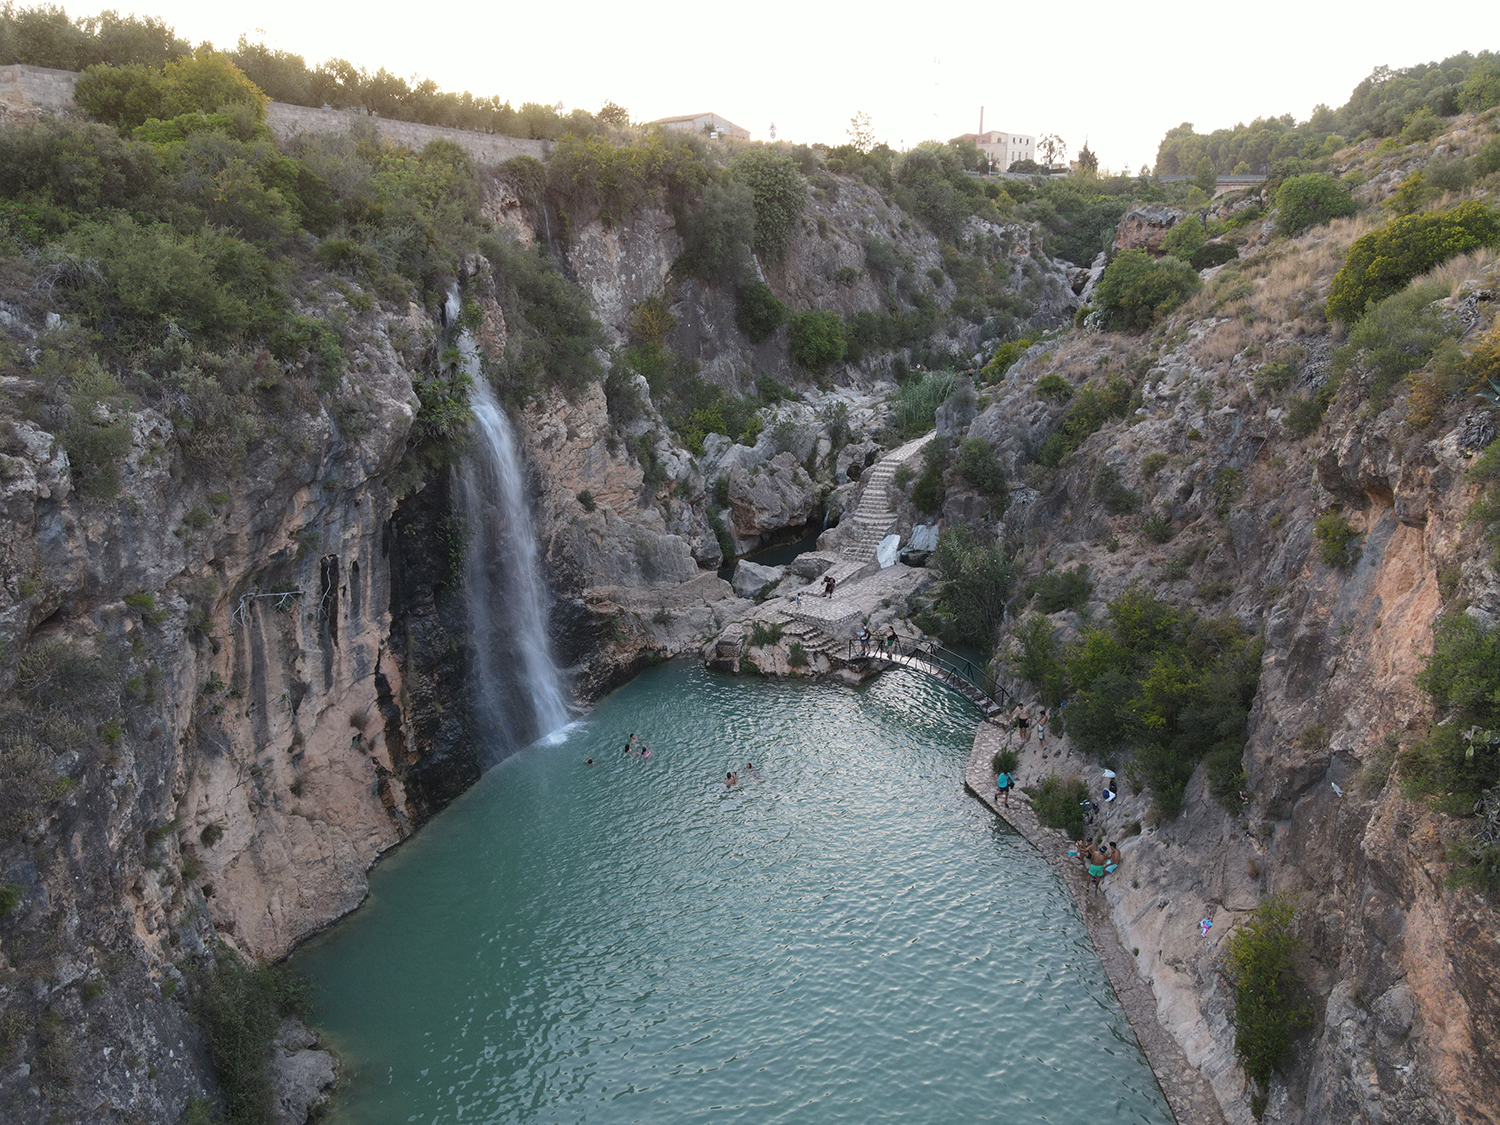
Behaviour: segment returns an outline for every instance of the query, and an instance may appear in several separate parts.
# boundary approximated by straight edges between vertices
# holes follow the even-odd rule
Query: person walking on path
[[[1049,720],[1049,714],[1044,708],[1040,713],[1037,722],[1037,733],[1039,745],[1044,743],[1046,731]]]
[[[1008,794],[1015,784],[1015,778],[1013,774],[1007,771],[999,771],[996,782],[999,796],[1005,807],[1008,807]]]
[[[861,656],[867,655],[870,636],[868,624],[862,626],[859,634],[860,650]]]

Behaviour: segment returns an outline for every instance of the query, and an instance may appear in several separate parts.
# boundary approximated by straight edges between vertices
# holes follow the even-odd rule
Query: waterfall
[[[509,421],[485,379],[476,377],[470,399],[478,433],[475,446],[457,473],[465,525],[465,590],[474,648],[475,714],[478,735],[494,759],[563,727],[570,719],[559,674],[549,650],[547,627],[550,599],[541,575],[536,540],[525,488],[525,475]]]

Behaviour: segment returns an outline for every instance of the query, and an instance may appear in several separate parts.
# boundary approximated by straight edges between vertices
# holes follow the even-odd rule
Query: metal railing
[[[933,642],[901,641],[899,637],[895,645],[890,645],[881,638],[873,636],[864,646],[856,639],[849,642],[847,659],[851,662],[864,659],[882,659],[918,669],[943,679],[943,674],[962,680],[998,706],[1014,707],[1017,701],[985,667],[971,659]]]

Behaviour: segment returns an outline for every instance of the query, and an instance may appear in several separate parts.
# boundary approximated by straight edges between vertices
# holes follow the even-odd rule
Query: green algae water
[[[767,1123],[1172,1122],[1170,1112],[1114,998],[1067,892],[1038,855],[960,787],[977,717],[967,702],[921,676],[897,670],[862,689],[720,677],[680,663],[651,670],[605,700],[559,743],[533,746],[505,761],[372,874],[370,900],[355,915],[299,951],[294,964],[321,985],[319,1025],[346,1061],[345,1083],[331,1119],[341,1125],[468,1122]],[[621,753],[632,731],[649,743],[650,760]]]

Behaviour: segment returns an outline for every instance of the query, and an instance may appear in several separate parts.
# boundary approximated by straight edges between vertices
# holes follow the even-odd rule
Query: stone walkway
[[[1102,895],[1090,892],[1088,878],[1077,860],[1067,855],[1069,843],[1060,832],[1041,826],[1025,795],[1013,790],[1008,807],[999,807],[991,761],[995,753],[1007,744],[1004,730],[986,721],[977,731],[965,775],[965,788],[1031,843],[1057,870],[1073,896],[1113,988],[1179,1125],[1226,1125],[1226,1119],[1207,1079],[1190,1063],[1176,1041],[1160,1026],[1154,992],[1139,976],[1132,955],[1122,947]]]

